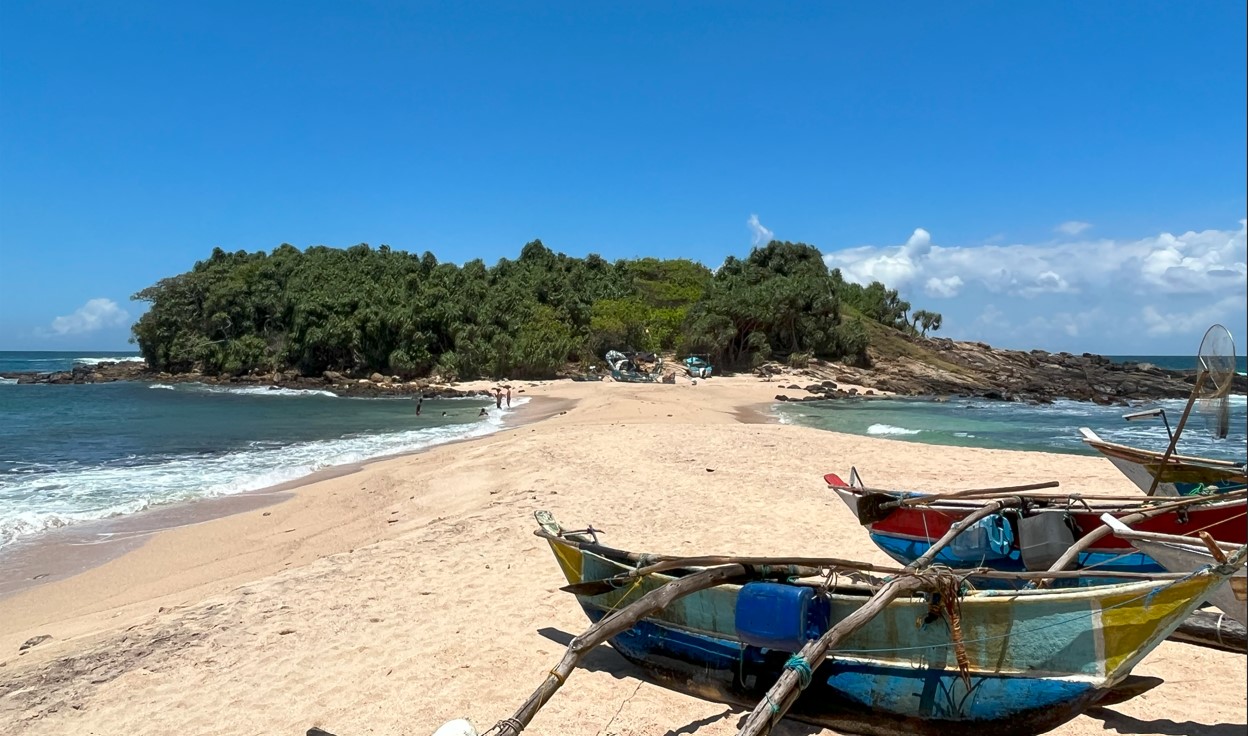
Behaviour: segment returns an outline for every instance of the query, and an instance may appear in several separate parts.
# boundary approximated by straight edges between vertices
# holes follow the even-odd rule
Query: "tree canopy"
[[[780,355],[807,354],[831,359],[864,357],[869,340],[863,318],[912,332],[940,329],[940,315],[922,309],[909,317],[910,304],[879,282],[864,287],[846,282],[838,270],[829,271],[816,247],[776,240],[740,259],[730,256],[716,272],[688,259],[639,258],[609,262],[597,255],[578,258],[553,252],[536,239],[522,248],[518,258],[487,266],[478,259],[459,265],[439,262],[432,253],[415,254],[362,244],[343,249],[315,246],[302,251],[285,243],[270,253],[216,250],[188,272],[162,280],[132,296],[151,305],[133,327],[133,338],[148,363],[157,370],[227,374],[294,369],[311,376],[331,369],[355,374],[375,372],[411,377],[436,373],[447,378],[502,377],[549,378],[569,363],[599,359],[607,349],[705,353],[726,366],[748,366]]]

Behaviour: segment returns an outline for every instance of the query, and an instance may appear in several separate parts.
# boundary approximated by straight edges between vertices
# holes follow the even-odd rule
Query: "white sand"
[[[743,376],[669,385],[558,382],[526,387],[525,395],[577,402],[544,406],[568,413],[482,439],[373,464],[354,474],[308,484],[282,504],[157,534],[143,547],[82,574],[0,600],[0,728],[1,734],[300,734],[315,724],[341,736],[387,734],[425,736],[451,717],[470,716],[482,729],[511,714],[559,658],[568,638],[588,626],[544,543],[531,535],[533,510],[549,509],[570,528],[593,523],[613,546],[654,552],[834,555],[888,562],[820,478],[856,465],[872,485],[936,489],[1060,480],[1064,489],[1132,493],[1134,487],[1100,458],[927,446],[739,420],[783,389]],[[609,647],[601,647],[544,709],[526,733],[554,736],[732,735],[744,712],[649,685]],[[1201,734],[1219,736],[1248,732],[1245,658],[1167,642],[1135,669],[1137,674],[1165,677],[1167,683],[1138,698],[1076,719],[1054,733]],[[788,722],[774,733],[790,736],[832,733]],[[54,638],[19,657],[18,645],[41,633]]]

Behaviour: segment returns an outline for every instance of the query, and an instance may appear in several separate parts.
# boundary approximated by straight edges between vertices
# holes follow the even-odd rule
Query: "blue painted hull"
[[[1147,555],[1136,551],[1126,554],[1093,550],[1080,554],[1077,568],[1101,570],[1107,572],[1162,573],[1168,571]],[[932,544],[926,540],[912,539],[870,531],[870,538],[878,547],[896,561],[908,565],[926,553]],[[984,567],[1007,572],[1022,572],[1026,570],[1018,550],[1014,549],[1006,556],[980,560],[963,559],[952,555],[947,547],[936,555],[935,562],[955,568]],[[1108,585],[1121,582],[1121,579],[1108,578],[1083,577],[1069,580],[1057,581],[1055,587],[1098,585]],[[976,587],[987,589],[998,588],[1017,588],[1021,585],[1013,581],[981,579],[974,579]]]
[[[797,719],[843,731],[874,736],[961,733],[966,729],[991,727],[995,736],[1016,736],[1042,733],[1066,722],[1105,695],[1085,680],[1056,680],[1001,676],[972,677],[969,691],[956,670],[886,667],[833,656],[825,660],[789,714]],[[759,702],[783,672],[790,653],[763,649],[646,620],[611,640],[615,650],[665,685],[708,699],[751,706]],[[897,715],[893,708],[904,700],[907,711],[917,707],[921,715],[910,717]],[[598,621],[606,612],[591,605],[582,605],[590,620]],[[964,717],[967,711],[975,711],[975,718]]]

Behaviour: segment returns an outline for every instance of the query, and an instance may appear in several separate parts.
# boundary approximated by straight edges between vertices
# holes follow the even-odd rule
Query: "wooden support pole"
[[[662,610],[677,599],[744,576],[749,572],[744,565],[731,564],[708,568],[677,579],[646,594],[628,606],[608,614],[580,635],[573,639],[559,663],[553,668],[539,687],[524,703],[511,719],[499,722],[495,727],[499,736],[518,736],[544,705],[564,683],[582,657],[600,643],[630,628],[643,618]]]
[[[905,568],[903,574],[890,580],[861,607],[839,622],[818,639],[809,641],[798,655],[808,663],[811,672],[817,671],[826,658],[828,651],[842,640],[866,624],[901,594],[915,590],[923,585],[922,579],[912,574],[929,566],[938,553],[963,531],[981,519],[999,511],[1007,505],[1017,505],[1022,501],[1002,499],[990,502],[953,525],[926,553]],[[800,696],[800,676],[796,670],[787,669],[751,713],[738,732],[738,736],[766,736]]]
[[[977,497],[1000,496],[1015,496],[1021,493],[1059,487],[1060,481],[1049,481],[1024,485],[977,489],[973,489],[944,493],[933,493],[899,499],[896,507],[906,506],[925,505],[953,499],[963,498],[972,499]],[[889,504],[884,504],[882,508],[887,508]]]

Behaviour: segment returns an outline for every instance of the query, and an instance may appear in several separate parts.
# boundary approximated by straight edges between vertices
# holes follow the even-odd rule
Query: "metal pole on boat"
[[[1167,463],[1177,447],[1177,443],[1183,431],[1195,401],[1209,374],[1207,370],[1202,369],[1198,372],[1193,389],[1182,414],[1176,429],[1156,471],[1153,475],[1153,479],[1147,492],[1147,496],[1153,496],[1155,493]]]

